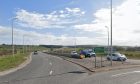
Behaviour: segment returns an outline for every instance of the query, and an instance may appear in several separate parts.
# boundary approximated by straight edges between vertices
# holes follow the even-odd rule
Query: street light
[[[14,20],[18,19],[16,18],[15,17],[11,19],[12,31],[12,54],[14,57],[14,50],[15,52],[14,45],[14,34],[13,36],[14,32],[13,34],[14,28]]]
[[[27,43],[28,45],[27,41],[28,42],[27,39],[28,39],[27,36],[28,35],[23,35],[23,51],[24,53],[28,52],[28,46]]]
[[[111,37],[110,42],[111,46],[110,44],[111,50],[110,49],[111,58],[111,67],[112,65],[112,0],[110,0],[110,33]]]
[[[75,39],[75,45],[74,43],[75,47],[75,52],[76,50],[76,36]]]
[[[24,52],[24,39],[25,35],[23,35],[23,54]]]
[[[108,48],[107,46],[108,50],[108,52],[107,50],[109,56],[109,27],[107,26],[104,27],[107,28],[108,38]]]

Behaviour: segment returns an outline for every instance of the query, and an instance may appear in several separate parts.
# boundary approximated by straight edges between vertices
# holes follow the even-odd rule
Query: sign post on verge
[[[104,47],[96,47],[94,48],[95,52],[96,53],[104,53]],[[102,54],[101,57],[101,68],[103,66],[102,61]],[[96,56],[95,58],[95,63],[96,61]],[[96,67],[96,62],[95,65]]]

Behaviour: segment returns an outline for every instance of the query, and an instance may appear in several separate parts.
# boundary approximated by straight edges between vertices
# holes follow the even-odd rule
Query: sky
[[[110,0],[55,0],[1,0],[0,3],[0,44],[11,44],[11,32],[12,24],[13,22],[14,34],[14,44],[23,44],[23,38],[24,40],[24,44],[28,44],[33,45],[31,44],[56,45],[75,45],[75,43],[78,45],[107,45],[108,43],[108,30],[110,34]],[[113,45],[124,46],[140,46],[140,0],[112,0],[113,2],[113,20],[112,18],[113,25],[112,30],[113,28]]]

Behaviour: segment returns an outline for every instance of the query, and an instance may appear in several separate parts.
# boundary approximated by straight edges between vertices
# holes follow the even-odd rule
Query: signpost
[[[95,53],[104,53],[104,47],[95,47],[94,49]],[[102,54],[101,57],[101,68],[103,66],[102,63]],[[96,66],[96,56],[95,58],[95,66]],[[95,68],[96,68],[96,67],[95,67]]]
[[[104,47],[95,47],[94,49],[95,53],[104,53]]]

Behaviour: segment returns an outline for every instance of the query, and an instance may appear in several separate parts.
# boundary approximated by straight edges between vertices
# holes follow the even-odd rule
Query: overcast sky
[[[76,39],[76,44],[81,45],[89,44],[98,45],[107,45],[107,27],[110,31],[110,0],[55,0],[1,0],[0,3],[0,44],[4,43],[9,44],[11,44],[11,26],[12,18],[16,18],[17,19],[13,19],[14,25],[14,43],[17,44],[22,44],[23,42],[23,35],[25,40],[25,44],[44,44],[51,45],[49,44],[62,45],[74,45]],[[128,46],[140,46],[140,0],[113,0],[113,45]]]

